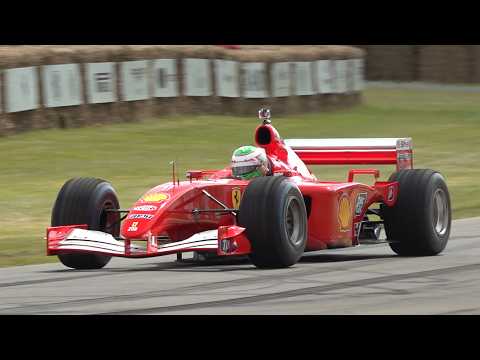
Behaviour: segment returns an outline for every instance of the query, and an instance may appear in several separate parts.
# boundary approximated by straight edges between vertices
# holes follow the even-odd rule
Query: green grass
[[[0,266],[6,266],[57,261],[54,257],[48,258],[44,256],[45,247],[43,238],[45,229],[49,224],[51,208],[58,191],[65,181],[75,176],[95,176],[111,181],[119,193],[122,207],[128,207],[146,190],[170,179],[169,160],[176,159],[181,176],[187,169],[204,168],[221,168],[228,163],[233,150],[240,145],[250,144],[253,140],[253,131],[258,122],[255,114],[248,118],[207,116],[152,119],[139,123],[65,130],[42,130],[0,139],[0,207],[1,211],[0,252]],[[366,92],[364,104],[348,111],[312,114],[287,118],[274,118],[274,123],[284,138],[377,137],[413,137],[415,148],[415,167],[439,170],[446,176],[452,196],[455,219],[480,215],[480,98],[480,94],[413,90],[371,89]],[[317,178],[328,180],[346,180],[348,167],[314,167]],[[380,167],[384,180],[392,173],[394,167]]]

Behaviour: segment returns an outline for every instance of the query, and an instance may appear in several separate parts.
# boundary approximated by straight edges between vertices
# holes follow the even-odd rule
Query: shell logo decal
[[[347,195],[342,195],[342,196],[339,202],[339,209],[338,218],[340,226],[341,231],[348,231],[351,229],[352,215],[351,206],[349,198]]]
[[[143,197],[142,200],[144,202],[161,202],[166,200],[170,197],[169,196],[168,194],[160,193],[151,193],[153,194],[148,194]]]

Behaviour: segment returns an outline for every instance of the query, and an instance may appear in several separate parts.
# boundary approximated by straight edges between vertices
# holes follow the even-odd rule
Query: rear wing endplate
[[[413,143],[411,138],[384,138],[382,139],[293,139],[285,140],[285,144],[293,150],[306,165],[369,165],[373,164],[380,165],[396,164],[398,170],[409,169],[413,169]]]

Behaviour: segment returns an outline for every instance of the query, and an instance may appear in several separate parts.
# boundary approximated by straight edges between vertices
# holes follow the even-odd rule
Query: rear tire
[[[247,236],[252,246],[252,252],[249,256],[254,265],[260,268],[286,268],[296,264],[304,253],[307,240],[307,212],[302,194],[295,184],[284,177],[261,177],[251,181],[242,198],[238,217],[239,225],[246,228]]]
[[[445,250],[450,235],[451,223],[451,205],[449,192],[445,180],[440,173],[430,170],[403,170],[393,175],[389,180],[399,182],[399,194],[397,202],[394,207],[383,206],[382,211],[385,224],[385,230],[392,250],[400,256],[436,256]]]
[[[101,179],[87,178],[75,178],[66,182],[59,193],[52,211],[51,225],[54,226],[87,224],[89,230],[96,230],[112,234],[114,237],[118,237],[120,231],[119,214],[115,213],[106,213],[105,209],[120,209],[117,195],[111,184]],[[111,256],[91,253],[71,253],[58,255],[59,260],[67,267],[80,270],[97,269],[103,268],[111,259]]]

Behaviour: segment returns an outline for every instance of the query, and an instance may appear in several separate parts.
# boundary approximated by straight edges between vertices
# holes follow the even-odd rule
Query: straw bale
[[[471,67],[471,82],[474,83],[480,83],[480,45],[470,45]]]
[[[417,69],[417,59],[415,46],[409,45],[369,45],[367,48],[367,58],[366,69],[368,80],[385,80],[408,81],[415,81]]]
[[[446,83],[467,83],[472,81],[471,76],[471,67],[469,49],[469,45],[429,45],[427,46],[422,46],[420,50],[420,66],[419,71],[421,80]]]
[[[262,62],[266,64],[268,93],[272,93],[270,77],[272,64],[276,62],[291,61],[314,61],[322,59],[342,59],[361,58],[365,56],[365,50],[349,46],[315,45],[291,46],[267,45],[246,45],[237,50],[208,45],[75,45],[46,45],[44,46],[0,46],[0,69],[34,66],[73,63],[81,64],[82,93],[84,103],[79,106],[56,108],[46,108],[42,105],[39,110],[0,115],[0,134],[37,128],[56,127],[71,127],[125,121],[138,121],[145,118],[168,115],[191,114],[220,114],[254,116],[260,107],[271,107],[276,116],[280,116],[315,111],[327,111],[353,105],[361,101],[361,97],[357,95],[330,95],[292,96],[285,98],[249,99],[239,98],[221,98],[216,95],[213,60],[211,63],[212,84],[214,95],[207,97],[184,97],[183,59],[192,58],[234,60],[240,62]],[[177,59],[177,69],[179,89],[179,96],[174,98],[152,98],[141,101],[122,101],[122,80],[120,72],[120,63],[126,61],[163,59],[172,58]],[[120,101],[104,104],[87,104],[86,62],[116,62],[117,91]],[[39,90],[42,104],[44,97],[39,68]],[[153,88],[149,89],[153,97]],[[239,73],[240,85],[242,79]]]

